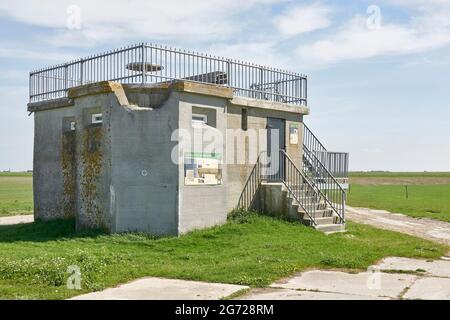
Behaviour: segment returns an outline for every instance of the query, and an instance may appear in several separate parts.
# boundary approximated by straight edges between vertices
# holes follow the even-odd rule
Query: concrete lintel
[[[122,84],[123,88],[126,92],[141,93],[164,93],[169,91],[170,90],[172,85],[171,82],[162,82],[164,83],[150,84]]]
[[[29,103],[27,107],[28,112],[35,112],[61,108],[73,106],[74,102],[73,103],[73,99],[67,98],[58,98],[60,99],[55,99],[37,102]]]
[[[90,84],[80,86],[69,89],[68,94],[69,98],[73,99],[85,96],[101,94],[110,93],[114,93],[118,100],[120,105],[130,105],[124,91],[122,84],[116,82],[106,81],[101,81],[103,82],[98,82]]]
[[[270,110],[276,110],[284,112],[293,113],[303,115],[309,115],[310,111],[309,107],[305,106],[301,106],[284,103],[265,100],[249,98],[241,97],[234,97],[230,102],[231,104],[238,107],[247,107],[263,109]]]
[[[218,85],[210,84],[179,80],[180,81],[174,81],[172,87],[174,90],[182,92],[194,93],[204,95],[219,97],[229,99],[233,99],[233,90],[230,88]]]

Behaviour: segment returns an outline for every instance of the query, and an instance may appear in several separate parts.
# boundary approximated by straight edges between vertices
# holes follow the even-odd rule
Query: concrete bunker
[[[77,229],[102,228],[112,233],[137,231],[161,235],[175,235],[224,223],[229,212],[236,208],[253,209],[267,209],[274,212],[290,210],[292,215],[312,226],[319,227],[320,218],[326,218],[327,226],[343,227],[345,220],[339,215],[346,201],[335,207],[336,199],[325,199],[319,188],[330,181],[324,179],[325,171],[318,167],[315,150],[305,159],[305,135],[304,116],[309,114],[306,98],[306,77],[259,66],[243,65],[231,61],[210,60],[210,69],[197,66],[187,74],[181,74],[172,61],[158,61],[153,51],[182,55],[181,51],[172,52],[143,44],[131,48],[143,62],[123,61],[118,75],[111,81],[90,74],[88,61],[83,59],[63,66],[63,81],[55,80],[51,89],[44,80],[52,77],[55,67],[31,73],[29,110],[35,116],[34,184],[35,218],[45,220],[70,217],[75,217]],[[261,170],[262,154],[280,155],[282,164],[278,172],[269,176]],[[236,71],[237,66],[248,73],[245,77]],[[271,73],[281,78],[268,80]],[[303,194],[313,199],[306,203]],[[104,64],[105,56],[98,57]],[[270,199],[275,195],[280,199]]]

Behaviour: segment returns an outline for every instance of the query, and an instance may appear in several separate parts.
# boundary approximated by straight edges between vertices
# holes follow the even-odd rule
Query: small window
[[[244,108],[242,109],[241,120],[241,127],[243,131],[247,131],[248,127],[248,109]]]
[[[203,114],[192,114],[192,125],[206,125],[208,122],[207,115]]]
[[[75,121],[71,121],[70,124],[70,131],[75,131],[76,129],[76,122]]]
[[[103,117],[101,113],[96,113],[98,114],[92,114],[92,124],[101,124],[103,121]]]

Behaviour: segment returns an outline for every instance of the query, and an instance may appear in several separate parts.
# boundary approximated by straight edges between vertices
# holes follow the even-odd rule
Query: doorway
[[[279,181],[285,179],[285,168],[284,161],[279,161],[284,159],[284,155],[281,154],[280,150],[286,150],[286,143],[285,120],[277,118],[267,118],[267,154],[269,158],[268,161],[268,169],[267,180],[272,181]]]

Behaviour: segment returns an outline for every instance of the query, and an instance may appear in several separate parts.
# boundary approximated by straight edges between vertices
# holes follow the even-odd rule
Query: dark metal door
[[[284,180],[285,173],[285,169],[284,162],[279,160],[284,159],[284,157],[280,157],[280,150],[285,150],[286,146],[285,140],[286,136],[285,127],[285,120],[277,118],[267,118],[267,154],[269,157],[269,167],[268,180],[273,181],[277,181]]]

